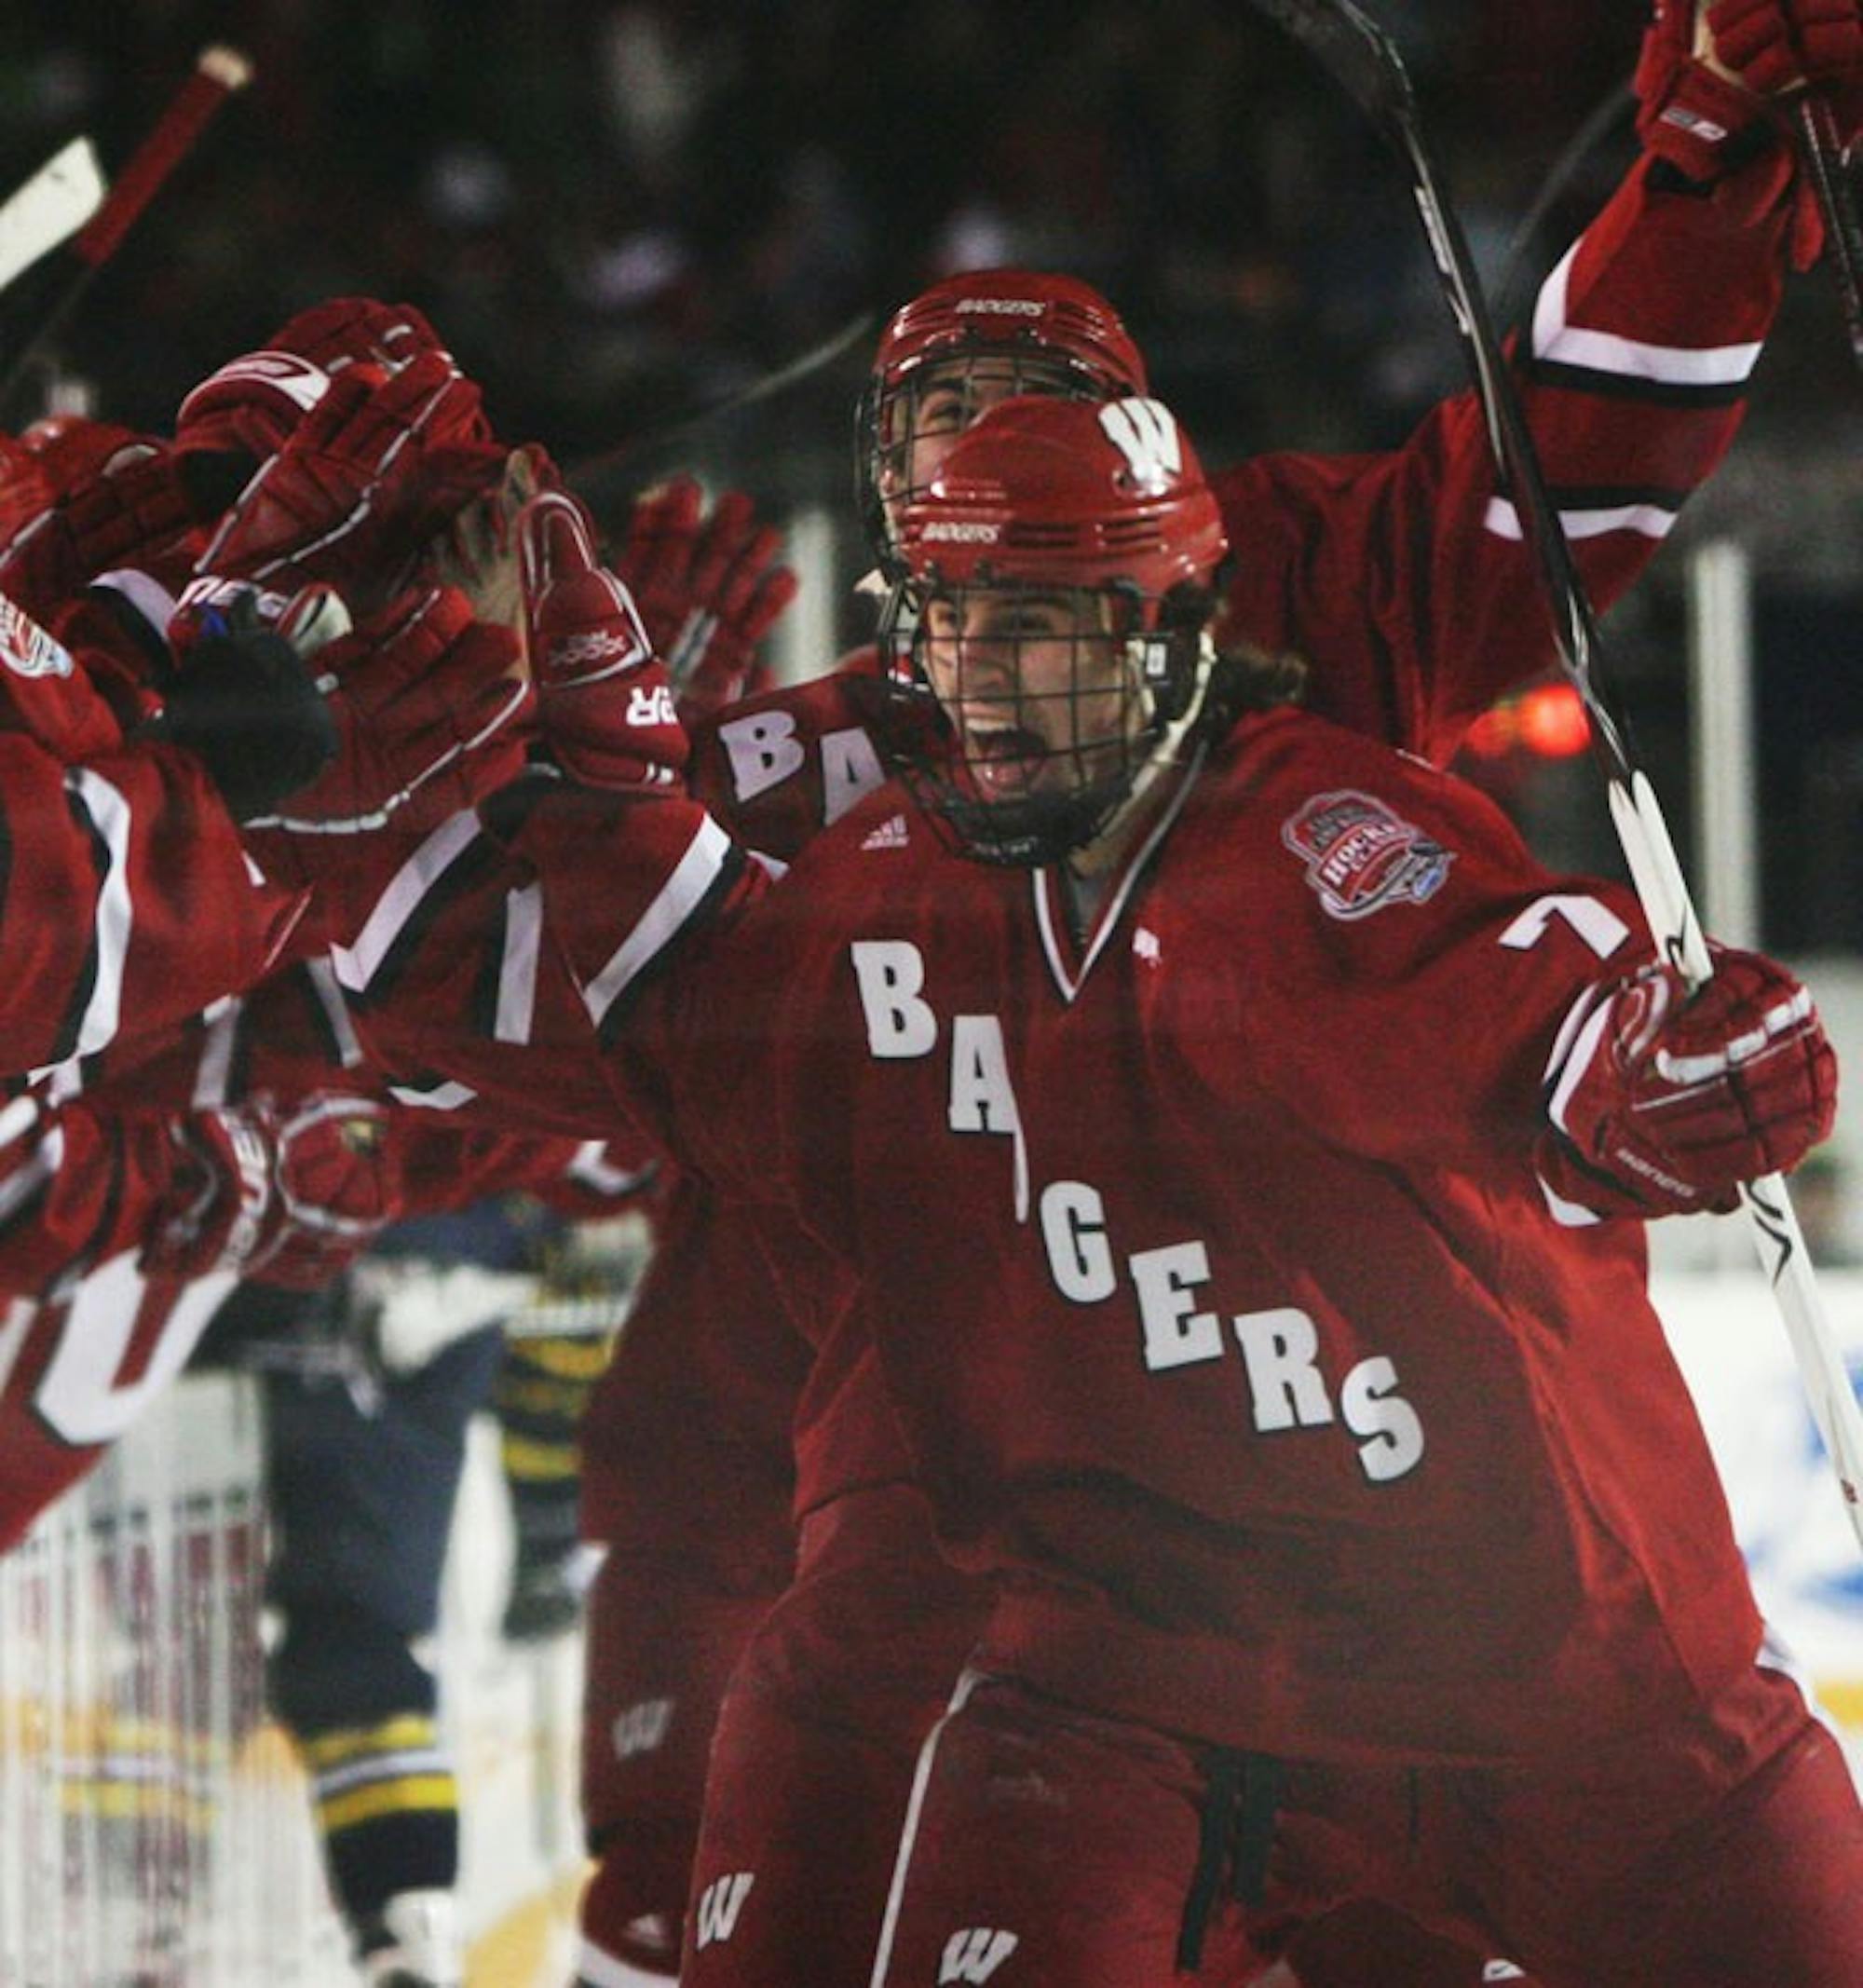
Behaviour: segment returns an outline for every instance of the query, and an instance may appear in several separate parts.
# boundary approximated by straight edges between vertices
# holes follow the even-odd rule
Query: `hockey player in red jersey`
[[[20,1079],[152,1036],[255,982],[287,954],[314,946],[304,887],[334,858],[354,877],[389,815],[412,822],[443,792],[451,808],[508,777],[517,760],[499,756],[526,707],[511,633],[475,629],[464,598],[443,586],[404,591],[347,632],[348,616],[292,583],[284,594],[197,579],[180,613],[174,598],[202,544],[172,449],[100,424],[66,422],[15,447],[23,472],[7,493],[0,575],[0,810],[11,855],[0,898],[0,949],[7,964],[6,1074]],[[314,478],[318,498],[408,530],[432,515],[435,498],[423,470],[418,506],[383,466],[416,455],[395,439],[458,390],[436,361],[391,378],[352,371],[305,437],[307,464],[282,448],[223,522],[244,534],[278,530],[279,498]],[[306,658],[333,639],[342,684],[314,680]],[[249,461],[201,452],[197,462]]]
[[[1019,1951],[1028,1981],[1170,1981],[1183,1954],[1220,1975],[1246,1929],[1215,1900],[1236,1825],[1246,1882],[1283,1785],[1272,1884],[1303,1911],[1365,1890],[1555,1981],[1693,1982],[1710,1953],[1728,1981],[1844,1981],[1863,1953],[1856,1804],[1838,1754],[1761,1652],[1761,1634],[1706,1450],[1643,1294],[1639,1214],[1719,1204],[1741,1178],[1792,1161],[1829,1126],[1830,1059],[1802,991],[1768,961],[1731,955],[1708,992],[1684,1006],[1621,892],[1539,872],[1498,817],[1456,783],[1302,714],[1259,713],[1206,643],[1206,588],[1225,541],[1189,445],[1157,404],[1022,402],[985,417],[902,527],[920,608],[914,654],[950,737],[927,739],[907,784],[856,808],[755,913],[682,949],[705,995],[679,1001],[676,969],[632,988],[610,1060],[718,1179],[789,1198],[815,1237],[857,1239],[883,1367],[947,1549],[1002,1584],[972,1682],[932,1752],[875,1979],[922,1980],[968,1939]],[[1422,1834],[1380,1822],[1386,1782]],[[1660,1910],[1631,1873],[1664,1858]],[[607,955],[578,962],[599,1006]],[[1583,1818],[1611,1811],[1608,1846]]]
[[[1651,155],[1545,287],[1518,360],[1529,403],[1587,579],[1605,600],[1613,599],[1662,541],[1687,490],[1710,470],[1735,433],[1745,383],[1779,298],[1786,238],[1802,261],[1813,237],[1806,194],[1758,95],[1805,72],[1828,81],[1855,67],[1855,8],[1828,8],[1807,28],[1790,7],[1734,8],[1729,21],[1754,89],[1695,59],[1693,11],[1666,7],[1650,34],[1639,79]],[[1233,535],[1249,548],[1228,591],[1234,627],[1264,643],[1299,646],[1318,658],[1310,700],[1344,723],[1445,757],[1488,700],[1549,658],[1538,587],[1515,519],[1492,490],[1478,415],[1467,402],[1435,419],[1403,455],[1349,460],[1275,456],[1244,463],[1215,482]],[[1143,361],[1106,302],[1073,281],[1000,272],[953,279],[909,306],[890,325],[864,408],[866,520],[884,547],[887,511],[924,480],[983,405],[1020,388],[1097,397],[1143,384]],[[695,728],[692,780],[744,841],[788,857],[881,778],[859,676],[774,692]],[[809,1807],[760,1767],[769,1734],[726,1732],[714,1765],[714,1834],[726,1798],[741,1812],[702,1860],[699,1890],[726,1900],[733,1872],[755,1865],[762,1897],[744,1905],[733,1940],[695,1956],[702,1980],[753,1979],[771,1959],[746,1943],[758,1907],[777,1896]],[[863,1652],[842,1611],[842,1634],[810,1639],[805,1625],[764,1666],[792,1692],[808,1691],[807,1662],[858,1670]],[[877,1592],[897,1592],[901,1528],[891,1518],[877,1528]],[[849,1840],[841,1835],[796,1890],[820,1901],[824,1875],[850,1878]],[[1319,1981],[1350,1951],[1338,1931],[1302,1959]],[[837,1573],[848,1577],[850,1505],[836,1507]],[[853,1727],[826,1668],[838,1744]],[[1371,1968],[1398,1967],[1387,1924]],[[930,1678],[921,1720],[930,1722],[944,1680]],[[809,1940],[812,1963],[825,1962],[818,1927]],[[1476,1963],[1439,1979],[1473,1981]]]

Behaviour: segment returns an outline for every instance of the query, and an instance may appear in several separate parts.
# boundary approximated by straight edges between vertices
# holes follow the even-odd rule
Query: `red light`
[[[1516,743],[1516,715],[1512,703],[1508,702],[1497,706],[1483,714],[1469,728],[1464,741],[1467,749],[1475,756],[1486,759],[1503,757]]]
[[[1568,757],[1585,751],[1590,742],[1590,726],[1577,690],[1568,683],[1543,687],[1526,693],[1519,701],[1515,714],[1518,739],[1527,750],[1543,757]]]

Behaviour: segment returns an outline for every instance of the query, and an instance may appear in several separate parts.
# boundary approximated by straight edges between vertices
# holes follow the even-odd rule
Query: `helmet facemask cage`
[[[1123,582],[1083,587],[980,576],[964,585],[945,585],[934,577],[896,589],[883,635],[897,701],[912,714],[891,742],[895,769],[963,854],[993,864],[1033,867],[1054,862],[1099,838],[1128,812],[1176,753],[1201,710],[1214,653],[1206,630],[1210,597],[1200,589],[1180,586],[1163,601]]]
[[[856,420],[856,483],[860,514],[869,545],[883,574],[893,579],[901,569],[895,520],[902,507],[924,495],[944,450],[988,407],[1012,397],[1035,394],[1079,402],[1105,402],[1121,390],[1116,383],[1077,358],[1029,340],[1012,343],[997,338],[972,337],[873,374],[861,399]]]
[[[884,331],[857,420],[855,473],[861,521],[883,573],[891,579],[901,571],[896,526],[901,510],[923,492],[952,442],[991,404],[1011,397],[1036,395],[1097,403],[1147,391],[1143,359],[1113,306],[1092,286],[1072,276],[1009,267],[967,271],[936,282],[894,313]]]

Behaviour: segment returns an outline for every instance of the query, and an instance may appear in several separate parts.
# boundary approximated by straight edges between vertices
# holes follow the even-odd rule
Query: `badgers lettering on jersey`
[[[1343,1375],[1336,1403],[1319,1365],[1319,1330],[1310,1314],[1287,1305],[1231,1314],[1227,1325],[1203,1301],[1212,1276],[1207,1245],[1195,1239],[1127,1254],[1122,1263],[1113,1247],[1104,1197],[1088,1182],[1062,1181],[1046,1185],[1039,1198],[1039,1220],[1053,1279],[1061,1295],[1079,1305],[1104,1302],[1130,1285],[1139,1312],[1145,1365],[1154,1373],[1222,1358],[1231,1338],[1247,1371],[1255,1433],[1265,1435],[1340,1424],[1358,1440],[1358,1464],[1370,1482],[1386,1483],[1409,1474],[1422,1458],[1426,1441],[1421,1418],[1399,1393],[1395,1364],[1383,1355],[1362,1359]]]
[[[1158,1373],[1225,1357],[1232,1343],[1246,1370],[1257,1434],[1342,1426],[1356,1439],[1359,1466],[1374,1484],[1394,1481],[1415,1469],[1426,1449],[1423,1423],[1401,1394],[1394,1362],[1380,1355],[1360,1360],[1343,1375],[1335,1396],[1321,1368],[1319,1328],[1308,1312],[1285,1305],[1234,1314],[1226,1322],[1204,1301],[1213,1279],[1208,1246],[1198,1238],[1125,1254],[1116,1250],[1104,1195],[1090,1182],[1059,1179],[1040,1188],[1034,1210],[1051,1279],[1061,1297],[1082,1307],[1105,1303],[1129,1291],[1136,1307],[1146,1369]],[[918,946],[907,941],[852,941],[850,951],[872,1055],[879,1061],[917,1060],[934,1054],[942,1038],[938,1015],[924,996],[925,962]],[[1027,1149],[999,1017],[971,1014],[951,1018],[948,1128],[956,1134],[1008,1134],[1015,1140],[1020,1219]]]
[[[795,715],[778,707],[721,722],[716,734],[728,758],[736,799],[744,804],[797,774],[808,766],[810,745],[800,739]],[[884,783],[885,771],[873,742],[864,728],[853,727],[824,732],[811,743],[820,762],[823,826],[834,824],[862,797]]]

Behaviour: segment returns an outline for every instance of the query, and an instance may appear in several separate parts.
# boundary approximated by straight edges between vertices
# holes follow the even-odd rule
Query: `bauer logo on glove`
[[[592,525],[579,503],[564,492],[547,491],[530,500],[519,515],[518,531],[526,655],[537,694],[540,729],[562,768],[585,784],[621,789],[667,789],[677,784],[688,750],[664,665],[656,657],[629,588],[599,562]]]

